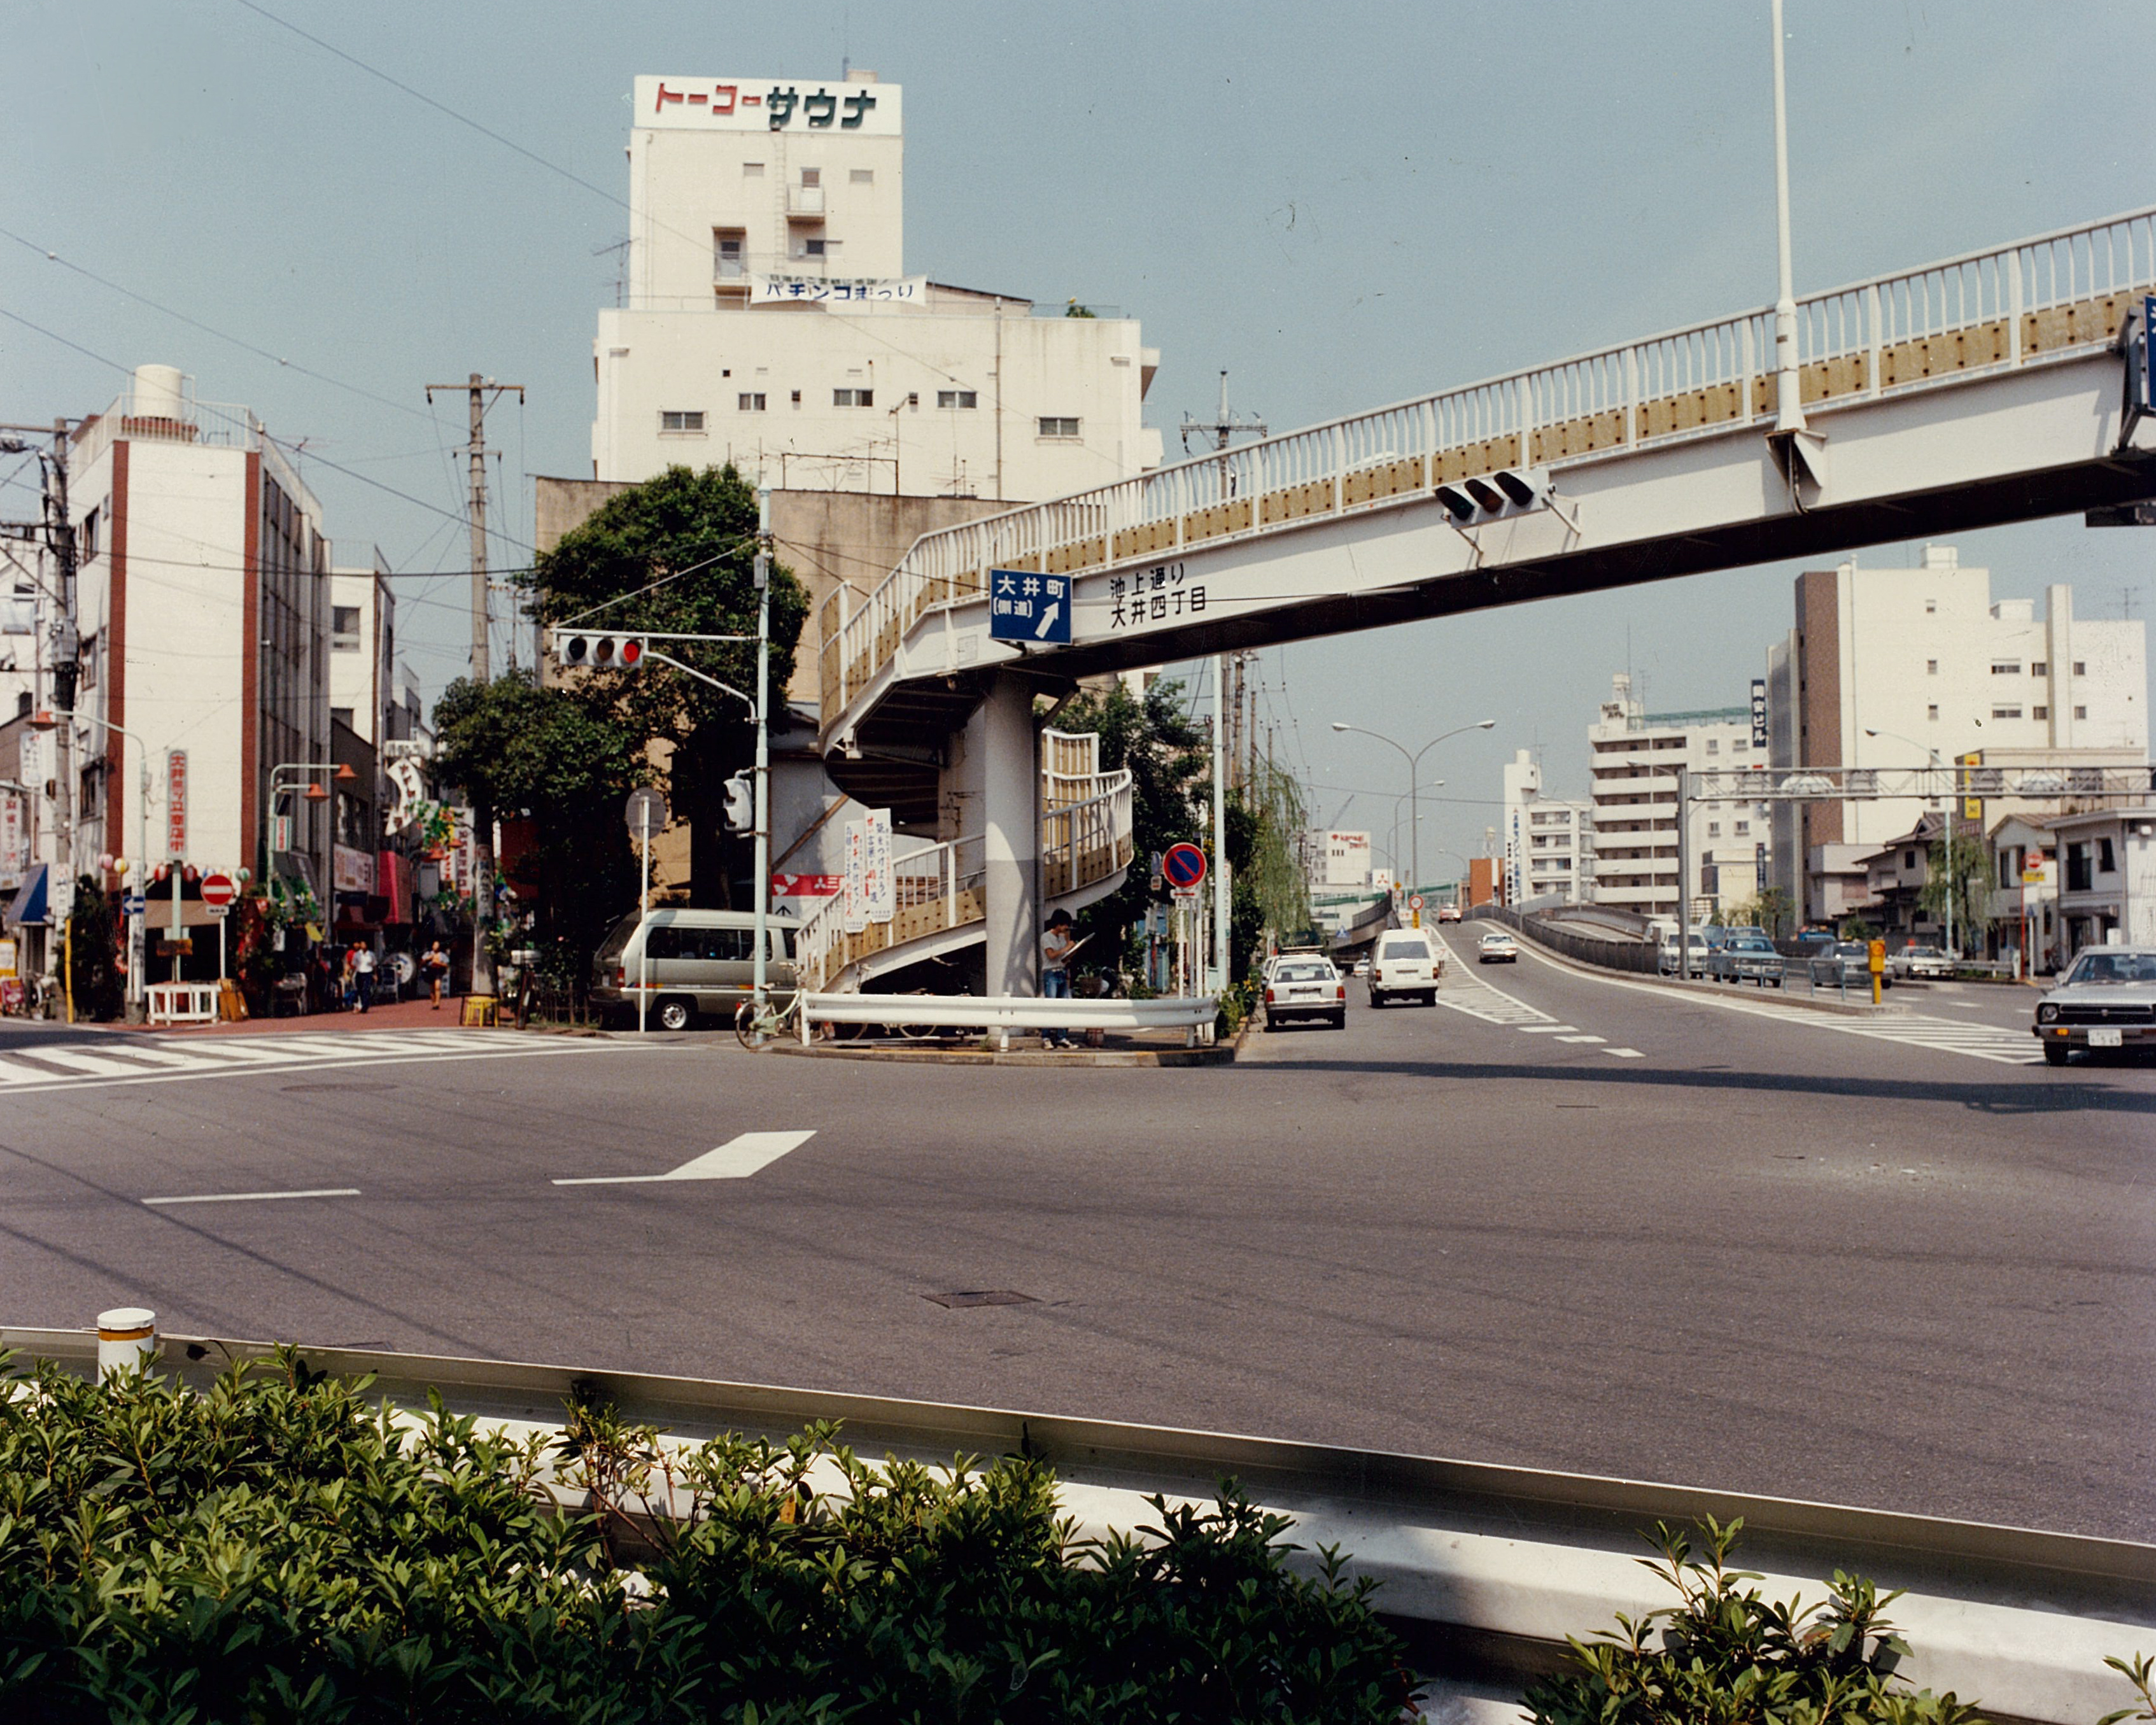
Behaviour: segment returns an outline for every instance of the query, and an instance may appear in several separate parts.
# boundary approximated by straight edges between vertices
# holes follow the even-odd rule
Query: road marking
[[[192,1195],[146,1198],[141,1201],[148,1206],[168,1206],[182,1204],[361,1196],[359,1189],[311,1189]]]
[[[783,1132],[753,1132],[742,1134],[670,1172],[660,1174],[556,1178],[552,1183],[558,1186],[623,1183],[650,1183],[747,1178],[817,1135],[813,1130]]]
[[[1524,1034],[1538,1034],[1573,1031],[1577,1028],[1568,1024],[1523,1024],[1515,1026]]]
[[[1607,1040],[1603,1037],[1590,1034],[1575,1034],[1558,1036],[1556,1040],[1569,1044],[1602,1044]]]
[[[1644,1058],[1642,1051],[1627,1047],[1604,1047],[1601,1051],[1614,1057],[1630,1059]]]
[[[636,1044],[537,1036],[511,1031],[444,1029],[367,1034],[303,1032],[287,1034],[164,1038],[154,1041],[111,1042],[95,1054],[0,1040],[0,1083],[11,1095],[41,1089],[100,1088],[126,1085],[275,1075],[330,1067],[636,1050]]]

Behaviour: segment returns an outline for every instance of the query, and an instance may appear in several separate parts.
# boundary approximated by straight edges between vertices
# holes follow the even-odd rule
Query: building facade
[[[1650,715],[1634,693],[1629,673],[1617,673],[1597,721],[1589,727],[1592,776],[1593,900],[1644,916],[1676,920],[1680,910],[1678,810],[1679,771],[1765,770],[1768,748],[1748,706]],[[1690,817],[1691,914],[1696,922],[1711,922],[1727,909],[1756,899],[1763,884],[1768,829],[1766,803],[1694,803]]]
[[[1592,900],[1594,859],[1593,806],[1590,803],[1544,797],[1542,788],[1542,766],[1531,750],[1521,749],[1502,769],[1505,902],[1522,906],[1538,903],[1581,904]]]
[[[2068,814],[2049,823],[2058,865],[2056,901],[2060,933],[2051,956],[2061,968],[2084,947],[2110,943],[2156,946],[2156,804],[2144,804]]]
[[[1368,831],[1329,830],[1311,834],[1311,847],[1315,865],[1310,874],[1310,884],[1315,891],[1368,887],[1372,880],[1373,837]]]
[[[1774,767],[1917,768],[1976,754],[1989,766],[2131,764],[2148,760],[2146,627],[2140,619],[2077,619],[2068,585],[2047,585],[2041,617],[2033,599],[1992,599],[1989,570],[1960,565],[1953,547],[1927,546],[1917,567],[1866,569],[1850,561],[1832,570],[1804,572],[1795,582],[1795,627],[1768,651],[1769,726]],[[1862,902],[1852,896],[1866,856],[1913,828],[1928,809],[1920,798],[1777,805],[1774,844],[1774,876],[1811,917],[1830,920]],[[2057,814],[2059,806],[2010,798],[1988,807],[1987,815]]]
[[[778,487],[1019,501],[1051,497],[1131,475],[1159,464],[1162,439],[1142,424],[1142,400],[1158,360],[1131,318],[1036,314],[1026,298],[959,288],[906,273],[902,88],[860,71],[839,81],[642,75],[634,80],[629,156],[631,219],[623,305],[598,315],[593,475],[600,480],[644,480],[671,465],[736,466]]]

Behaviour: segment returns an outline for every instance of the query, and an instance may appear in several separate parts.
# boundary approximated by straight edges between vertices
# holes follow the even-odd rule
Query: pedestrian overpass
[[[834,781],[901,820],[952,822],[956,843],[978,836],[990,992],[1030,993],[1041,886],[1034,696],[1065,693],[1079,677],[1208,655],[2156,498],[2156,435],[2138,426],[2130,388],[2143,359],[2140,296],[2156,289],[2156,207],[1799,299],[1794,373],[1777,373],[1773,311],[1755,310],[1337,420],[927,535],[865,599],[839,588],[820,607],[821,747]],[[1016,644],[992,638],[990,572],[1071,579],[1070,644]],[[1779,396],[1793,374],[1800,411],[1785,414]]]

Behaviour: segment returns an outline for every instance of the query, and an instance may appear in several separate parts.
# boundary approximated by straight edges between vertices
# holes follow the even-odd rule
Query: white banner
[[[841,906],[842,925],[846,933],[861,933],[867,925],[864,875],[865,853],[865,822],[857,820],[844,823],[844,884]]]
[[[0,891],[11,891],[19,886],[30,865],[30,843],[28,813],[28,793],[0,788]]]
[[[333,850],[333,870],[334,888],[336,891],[372,894],[376,891],[376,859],[374,854],[337,843]]]
[[[835,305],[874,304],[925,304],[927,298],[927,280],[925,276],[877,280],[831,280],[757,275],[752,281],[751,305],[784,303],[818,304]]]
[[[18,773],[22,782],[29,787],[33,795],[43,797],[46,783],[56,778],[56,733],[49,731],[30,731],[20,737]]]
[[[891,824],[888,809],[868,811],[864,824],[862,877],[863,913],[869,922],[888,924],[895,916],[895,880],[893,865]]]
[[[901,86],[891,84],[790,79],[664,75],[637,75],[633,85],[633,126],[644,129],[676,129],[707,131],[788,132],[812,135],[900,136],[901,131]]]

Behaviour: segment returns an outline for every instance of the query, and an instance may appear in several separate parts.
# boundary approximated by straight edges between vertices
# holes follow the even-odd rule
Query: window
[[[742,165],[742,172],[744,178],[764,177],[765,165],[760,162],[745,162]]]
[[[1038,418],[1038,435],[1044,439],[1075,439],[1080,436],[1081,421],[1078,418],[1044,416]]]
[[[802,168],[800,175],[800,184],[804,187],[816,187],[821,185],[820,168],[809,167]]]
[[[1935,658],[1927,660],[1927,675],[1936,676],[1938,673],[1938,662]]]
[[[333,707],[330,710],[333,723],[341,723],[348,728],[353,727],[354,709],[348,707]]]
[[[81,687],[94,688],[97,683],[99,638],[93,634],[81,639],[79,649]]]
[[[2086,721],[2088,716],[2088,710],[2086,706],[2077,705],[2073,708],[2074,719]]]
[[[2102,836],[2097,840],[2097,867],[2099,873],[2111,873],[2115,871],[2115,859],[2112,839]]]
[[[738,410],[744,412],[763,412],[767,408],[767,394],[761,393],[741,393],[737,398]]]
[[[701,410],[661,410],[661,434],[699,434],[705,431],[705,415]]]
[[[790,398],[791,404],[798,408],[801,405],[802,398],[802,393],[797,389],[791,392]]]
[[[1907,870],[1914,870],[1917,862],[1917,852],[1913,849],[1904,851],[1903,868]]]
[[[1705,752],[1710,755],[1718,754],[1720,751],[1719,738],[1708,738],[1706,742]]]
[[[873,185],[875,178],[874,170],[857,167],[850,170],[849,177],[850,183],[855,185]]]
[[[360,649],[360,608],[354,606],[334,606],[332,609],[331,645],[333,650],[356,651]]]
[[[1936,598],[1927,598],[1924,606],[1926,614],[1935,614],[1938,608]]]
[[[2067,845],[2066,860],[2066,891],[2082,892],[2090,891],[2092,885],[2090,847],[2087,842],[2074,842]]]
[[[2036,706],[2032,710],[2032,717],[2038,721],[2047,721],[2050,716],[2048,706]]]
[[[88,562],[99,556],[101,511],[94,508],[84,517],[79,534],[79,558],[83,562]]]
[[[978,393],[972,390],[942,390],[937,392],[937,406],[940,408],[953,408],[973,409],[978,406]]]
[[[2018,675],[2021,674],[2022,665],[2019,660],[1994,660],[1990,666],[1990,673],[1994,675]]]
[[[2031,663],[2030,669],[2031,675],[2044,676],[2047,675],[2047,663],[2043,661],[2035,661]]]
[[[1737,820],[1733,825],[1734,834],[1738,836],[1748,835],[1750,832],[1750,823],[1747,820]]]
[[[1717,822],[1709,822],[1707,829],[1707,834],[1710,838],[1717,838],[1721,836],[1721,824]]]
[[[802,258],[823,258],[828,255],[830,243],[822,237],[805,238],[794,255]]]
[[[1995,706],[1991,708],[1990,716],[1994,720],[2018,720],[2023,717],[2023,709],[2019,706]]]
[[[2073,661],[2072,670],[2072,675],[2077,677],[2087,675],[2086,661]]]
[[[834,406],[841,408],[849,407],[867,408],[873,406],[873,392],[868,389],[851,388],[839,388],[833,391]]]
[[[1935,722],[1938,721],[1939,716],[1939,706],[1936,704],[1928,704],[1927,710],[1927,716],[1929,721]]]
[[[738,280],[746,275],[745,232],[737,229],[717,229],[714,234],[715,275],[719,280]]]

